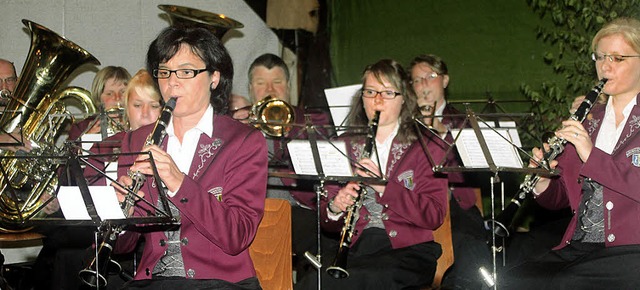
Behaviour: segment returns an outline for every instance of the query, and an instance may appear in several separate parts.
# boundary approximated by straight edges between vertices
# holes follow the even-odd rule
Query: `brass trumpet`
[[[422,114],[423,118],[430,118],[429,124],[425,124],[429,129],[433,129],[434,121],[436,106],[434,105],[424,105],[418,107],[421,114]]]
[[[250,123],[267,135],[273,137],[280,137],[284,136],[289,132],[291,128],[290,124],[294,122],[295,118],[294,108],[288,103],[272,96],[268,96],[252,106],[249,117]]]

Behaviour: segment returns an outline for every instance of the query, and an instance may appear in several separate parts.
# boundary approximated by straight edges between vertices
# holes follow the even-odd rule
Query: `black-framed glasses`
[[[393,90],[378,91],[370,89],[361,89],[361,93],[363,97],[368,98],[375,98],[379,93],[383,99],[387,99],[389,100],[393,99],[397,96],[402,94],[398,92],[392,91]]]
[[[605,59],[605,58],[610,61],[608,62],[617,63],[621,62],[629,58],[636,57],[640,57],[640,55],[611,55],[595,53],[595,52],[591,54],[591,59],[594,61],[601,61]]]
[[[3,83],[5,83],[9,85],[15,84],[17,80],[17,77],[8,77],[6,78],[0,78],[0,84]]]
[[[176,77],[180,79],[188,79],[195,78],[198,74],[202,72],[207,71],[206,67],[205,69],[180,69],[176,70],[160,69],[154,69],[153,71],[153,75],[155,78],[162,79],[166,79],[170,78],[171,74],[171,73],[175,73]]]
[[[430,81],[437,78],[440,75],[435,72],[432,72],[422,77],[416,77],[415,79],[411,80],[411,84],[421,83],[425,81]]]

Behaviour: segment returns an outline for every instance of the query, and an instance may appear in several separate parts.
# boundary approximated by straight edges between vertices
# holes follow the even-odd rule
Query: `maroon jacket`
[[[431,168],[436,164],[431,164],[418,141],[408,144],[400,144],[396,138],[393,142],[387,165],[388,182],[382,197],[377,196],[377,202],[383,206],[383,222],[393,248],[401,248],[433,240],[433,230],[437,229],[443,222],[447,209],[447,179],[445,175],[435,175]],[[327,230],[338,232],[344,224],[344,214],[337,222],[328,218],[327,213],[328,201],[338,194],[339,186],[327,186],[328,198],[321,201],[322,226]],[[354,139],[347,141],[349,154],[356,161],[362,150],[364,143],[361,137],[359,141]],[[445,152],[443,146],[436,144],[437,140],[429,140],[426,146],[435,160],[442,160]],[[356,232],[361,233],[367,223],[369,213],[363,205],[360,212],[360,217],[356,225]],[[357,241],[359,235],[354,235],[352,245]]]
[[[187,239],[188,243],[181,243],[183,260],[187,278],[200,279],[221,279],[232,282],[237,282],[256,275],[249,253],[249,246],[253,240],[263,213],[267,179],[267,149],[265,140],[260,132],[227,116],[215,115],[213,121],[213,138],[202,133],[190,169],[175,196],[168,199],[180,210],[180,228],[181,240]],[[165,252],[167,238],[163,230],[145,233],[145,246],[135,279],[151,279],[153,268]],[[152,129],[153,123],[125,135],[122,145],[122,152],[139,152]],[[140,234],[129,231],[121,236],[116,245],[116,252],[132,251]],[[156,184],[152,178],[148,178],[141,190],[146,193],[145,198],[156,206],[158,198]],[[122,155],[119,160],[118,176],[125,175],[135,157]],[[138,202],[135,215],[145,216],[144,209],[155,211],[143,203]],[[166,149],[166,137],[161,147]]]
[[[638,184],[640,177],[640,137],[638,133],[640,126],[640,106],[636,105],[632,110],[611,156],[594,146],[586,162],[582,163],[573,145],[568,143],[563,152],[557,159],[559,163],[557,168],[561,172],[559,176],[553,179],[546,191],[540,194],[536,199],[539,204],[551,209],[558,209],[571,206],[574,215],[566,230],[561,243],[554,249],[560,249],[570,243],[577,223],[577,214],[582,194],[580,181],[584,178],[591,178],[603,186],[605,246],[609,247],[614,246],[640,244],[640,188]],[[583,123],[594,144],[604,116],[606,105],[596,105]],[[635,98],[640,105],[640,95]]]

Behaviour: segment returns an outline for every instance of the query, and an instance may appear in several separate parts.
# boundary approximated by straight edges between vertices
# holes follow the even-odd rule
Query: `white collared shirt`
[[[616,127],[615,114],[612,102],[613,97],[609,97],[606,107],[605,113],[600,130],[596,139],[595,146],[605,152],[611,154],[621,135],[631,111],[636,104],[636,98],[633,98],[625,107],[622,112],[624,117],[620,125]]]
[[[392,144],[394,139],[398,133],[400,121],[398,120],[393,131],[391,133],[383,142],[378,142],[376,138],[376,147],[380,161],[381,164],[377,164],[377,158],[372,154],[370,158],[372,160],[378,165],[382,174],[386,176],[386,169],[389,156]]]
[[[447,104],[446,100],[443,100],[443,102],[440,107],[437,108],[434,113],[435,116],[440,116],[436,118],[441,122],[443,121],[443,113],[445,108]]]
[[[167,146],[167,152],[172,158],[182,173],[188,174],[201,134],[206,134],[210,137],[212,137],[213,129],[213,109],[211,105],[209,105],[204,114],[195,127],[191,128],[185,133],[181,144],[175,133],[173,125],[173,117],[170,121],[167,127],[166,131],[168,139]],[[175,195],[175,192],[167,191],[167,194],[172,197]]]

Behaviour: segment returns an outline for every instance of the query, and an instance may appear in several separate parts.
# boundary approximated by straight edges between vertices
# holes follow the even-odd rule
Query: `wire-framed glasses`
[[[591,59],[594,61],[602,61],[605,59],[609,60],[609,62],[616,63],[622,62],[628,58],[636,57],[640,57],[640,55],[611,55],[596,53],[595,52],[591,54]]]
[[[412,84],[421,83],[425,81],[430,81],[437,78],[440,75],[435,72],[431,72],[425,76],[419,77],[417,77],[411,81]]]

